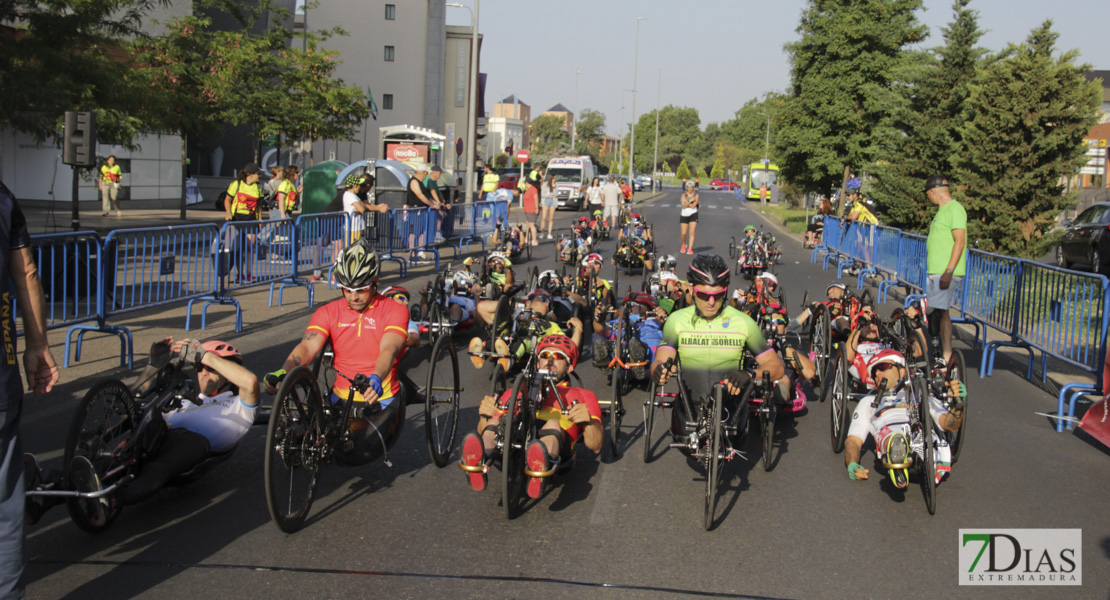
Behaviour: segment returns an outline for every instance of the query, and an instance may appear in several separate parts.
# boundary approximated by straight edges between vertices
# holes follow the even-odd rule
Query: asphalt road
[[[29,529],[29,598],[339,598],[368,596],[404,598],[520,597],[659,598],[679,597],[870,598],[1004,597],[1106,598],[1110,589],[1110,522],[1104,509],[1110,493],[1107,451],[1073,434],[1057,434],[1036,411],[1053,412],[1056,400],[1018,375],[1017,361],[1001,360],[992,379],[971,379],[968,442],[949,480],[939,485],[937,514],[930,517],[918,486],[899,493],[873,470],[869,481],[848,481],[841,456],[830,452],[828,405],[811,401],[807,414],[780,417],[777,432],[780,455],[771,473],[762,470],[758,435],[749,436],[746,458],[726,465],[715,530],[702,528],[704,475],[676,451],[667,451],[649,464],[642,463],[641,391],[628,400],[620,459],[579,448],[577,465],[512,522],[505,519],[495,476],[486,492],[473,493],[455,465],[438,470],[428,458],[421,412],[410,406],[405,432],[390,456],[392,468],[380,462],[361,468],[325,467],[309,523],[295,535],[282,534],[269,520],[262,487],[264,427],[253,428],[231,459],[192,485],[168,489],[147,503],[127,508],[109,531],[91,537],[75,527],[60,507]],[[959,528],[1083,528],[1083,587],[959,587]],[[277,367],[301,335],[311,313],[301,292],[290,291],[284,307],[267,308],[263,289],[243,294],[246,330],[235,336],[229,309],[215,308],[207,336],[229,339],[246,352],[247,364],[260,374]],[[86,342],[85,361],[64,372],[64,385],[49,399],[28,402],[25,418],[26,446],[56,468],[76,400],[98,378],[118,373],[117,342],[102,336]],[[727,241],[748,223],[765,224],[757,209],[726,192],[704,192],[696,250],[727,255]],[[778,274],[795,312],[805,289],[821,294],[830,278],[796,241],[780,234],[786,252]],[[677,250],[677,193],[668,192],[642,205],[664,252]],[[140,349],[162,335],[182,335],[183,308],[133,316],[130,322]],[[460,430],[474,428],[486,377],[461,359],[464,399]],[[587,388],[602,390],[606,378],[587,362],[578,368]],[[534,263],[555,266],[553,244],[545,241]],[[420,382],[427,368],[416,352],[409,371]],[[427,268],[405,282],[414,286],[431,278]],[[980,354],[963,345],[973,374]],[[318,287],[318,305],[338,295]],[[684,273],[691,257],[681,256],[678,270]],[[873,467],[874,454],[866,454],[863,466]],[[460,350],[470,335],[458,334]]]

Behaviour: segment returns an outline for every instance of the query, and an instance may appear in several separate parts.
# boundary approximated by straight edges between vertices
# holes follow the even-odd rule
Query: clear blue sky
[[[804,2],[800,0],[692,0],[688,2],[653,0],[481,0],[479,31],[484,37],[481,71],[488,73],[487,106],[514,93],[533,108],[533,115],[558,103],[575,109],[575,67],[580,68],[578,107],[604,111],[609,132],[616,135],[622,105],[626,122],[632,119],[632,93],[633,75],[636,17],[648,17],[640,25],[637,115],[655,108],[658,91],[662,103],[698,108],[703,124],[728,120],[748,100],[773,90],[783,91],[789,83],[789,64],[782,45],[799,37],[795,31]],[[973,0],[970,7],[979,11],[979,26],[986,31],[980,45],[995,51],[1024,40],[1029,31],[1048,18],[1053,19],[1060,50],[1079,49],[1082,60],[1097,69],[1110,69],[1110,38],[1107,34],[1108,1],[1100,0]],[[931,29],[925,47],[942,45],[940,27],[952,20],[951,0],[926,0],[918,18]],[[470,26],[469,12],[448,6],[448,24]],[[457,0],[472,7],[474,0]],[[660,89],[659,66],[664,65]]]

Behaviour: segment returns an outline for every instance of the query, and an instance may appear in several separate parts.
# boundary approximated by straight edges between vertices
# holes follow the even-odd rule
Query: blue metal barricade
[[[454,233],[457,238],[457,249],[460,254],[465,243],[467,253],[471,243],[481,243],[483,247],[483,252],[485,249],[485,241],[483,237],[475,233],[475,214],[476,204],[472,203],[466,204],[458,204],[453,208],[454,226]]]
[[[987,326],[1012,337],[1014,329],[1015,316],[1018,300],[1016,283],[1022,260],[978,250],[970,250],[966,260],[966,273],[961,283],[962,289],[957,296],[960,300],[961,316],[964,322],[975,322],[983,324],[981,345],[985,347],[987,343]],[[980,369],[981,376],[984,369]]]
[[[494,235],[499,221],[505,221],[508,209],[507,202],[501,201],[494,202],[490,201],[484,202],[477,202],[474,204],[473,219],[473,234],[483,241],[483,250],[485,247],[485,238]]]
[[[67,328],[63,365],[69,367],[71,360],[70,351],[74,332],[78,333],[75,360],[80,360],[81,341],[85,332],[94,331],[116,334],[121,340],[121,365],[126,365],[130,340],[129,334],[126,330],[105,324],[102,317],[103,279],[100,275],[103,262],[102,240],[96,232],[84,231],[69,233],[32,236],[32,252],[44,294],[47,329]],[[17,300],[12,297],[12,310],[18,312]]]
[[[927,281],[927,255],[926,238],[919,235],[903,233],[898,261],[898,269],[897,278],[900,284],[919,293],[924,292]]]
[[[117,230],[110,233],[103,241],[103,261],[101,276],[103,281],[102,314],[104,319],[127,313],[199,298],[216,293],[219,265],[212,255],[212,248],[216,247],[219,231],[213,224],[180,226]],[[125,327],[119,327],[128,337],[128,365],[132,363],[130,333]],[[83,332],[78,334],[77,348],[79,352]]]
[[[822,237],[822,244],[815,249],[812,258],[815,263],[816,251],[821,250],[827,253],[823,262],[823,269],[829,269],[829,262],[833,259],[843,255],[843,251],[841,247],[844,232],[841,228],[841,219],[834,217],[826,216]]]
[[[299,276],[328,268],[334,263],[337,248],[342,248],[349,230],[349,220],[346,212],[307,214],[296,217],[295,228],[298,242],[297,247],[295,271]]]
[[[434,222],[429,214],[430,208],[404,208],[391,210],[389,216],[389,249],[391,257],[399,253],[410,252],[408,259],[410,264],[420,261],[422,253],[429,252],[433,254],[436,269],[440,269],[438,249],[434,247]]]

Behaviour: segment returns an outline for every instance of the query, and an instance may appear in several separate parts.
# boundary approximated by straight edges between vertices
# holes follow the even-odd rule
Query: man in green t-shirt
[[[927,242],[927,269],[928,279],[925,291],[928,305],[932,313],[929,318],[938,320],[944,360],[948,362],[952,349],[952,327],[949,311],[955,292],[965,273],[967,216],[964,207],[951,198],[948,179],[942,175],[932,175],[926,182],[925,193],[929,201],[938,206],[938,211],[930,226]]]

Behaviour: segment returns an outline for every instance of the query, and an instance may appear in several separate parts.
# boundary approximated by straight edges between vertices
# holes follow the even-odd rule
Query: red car
[[[512,174],[510,175],[501,175],[498,187],[503,188],[511,189],[516,187],[518,183],[520,178],[519,174]]]
[[[719,179],[713,179],[710,184],[710,189],[715,190],[735,190],[741,187],[739,183],[717,178]]]

